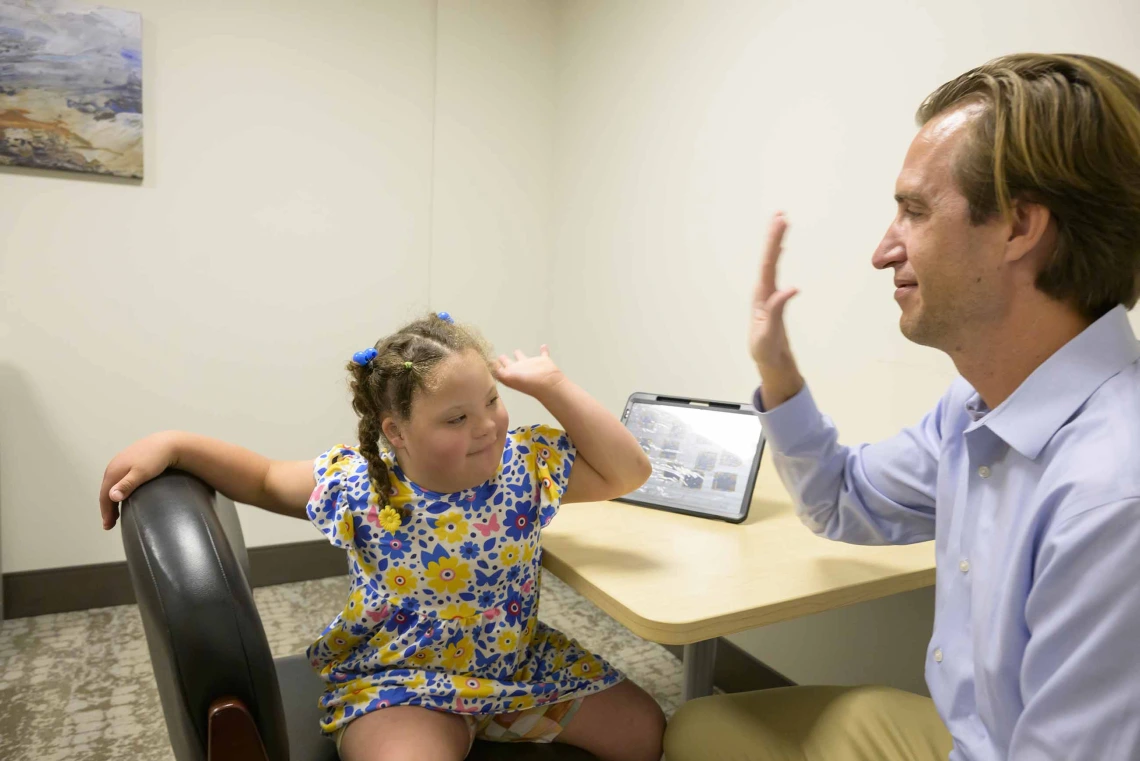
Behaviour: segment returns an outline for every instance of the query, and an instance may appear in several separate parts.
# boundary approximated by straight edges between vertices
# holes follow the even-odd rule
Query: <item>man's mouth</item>
[[[894,284],[896,288],[894,295],[897,300],[908,295],[912,292],[917,289],[917,283],[912,281],[902,281],[896,280]]]

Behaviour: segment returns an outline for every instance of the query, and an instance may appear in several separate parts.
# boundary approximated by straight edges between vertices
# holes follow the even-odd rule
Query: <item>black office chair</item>
[[[139,488],[122,507],[122,535],[132,582],[141,615],[173,751],[177,761],[337,761],[334,743],[320,732],[318,699],[324,687],[302,654],[273,660],[248,582],[248,559],[235,505],[192,475],[170,471]],[[475,743],[468,761],[591,761],[593,755],[567,745]]]

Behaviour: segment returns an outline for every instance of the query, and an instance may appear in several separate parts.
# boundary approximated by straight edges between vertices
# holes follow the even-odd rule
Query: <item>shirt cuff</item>
[[[754,392],[753,405],[758,411],[767,442],[777,453],[784,454],[793,451],[805,442],[813,438],[826,424],[806,383],[803,388],[794,396],[770,411],[765,411],[762,404],[760,387]]]

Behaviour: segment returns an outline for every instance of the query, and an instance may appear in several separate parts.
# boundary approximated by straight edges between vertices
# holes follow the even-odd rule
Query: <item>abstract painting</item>
[[[0,165],[83,172],[142,179],[143,171],[141,17],[138,13],[79,4],[68,0],[0,0]]]

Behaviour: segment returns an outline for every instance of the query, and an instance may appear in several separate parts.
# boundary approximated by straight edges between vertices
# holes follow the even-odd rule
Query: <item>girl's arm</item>
[[[577,454],[566,489],[562,498],[563,503],[609,500],[635,490],[645,483],[652,471],[650,462],[635,437],[593,397],[563,374],[552,361],[544,344],[540,356],[529,358],[517,351],[514,363],[504,355],[500,357],[496,369],[496,377],[507,386],[531,395],[544,405],[558,421],[575,445]]]
[[[123,501],[139,486],[171,467],[193,473],[230,499],[288,516],[306,518],[305,509],[315,485],[311,461],[275,461],[233,444],[190,433],[171,431],[154,434],[136,442],[112,459],[106,470],[100,489],[100,506],[104,529],[111,529],[119,518],[118,503]]]

